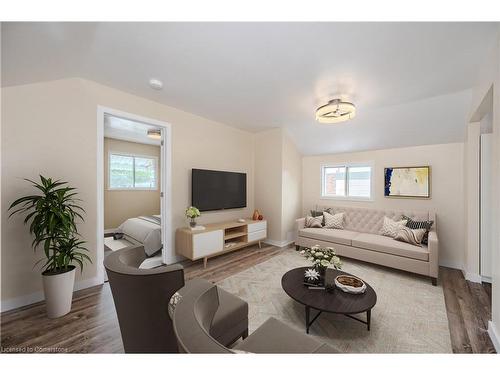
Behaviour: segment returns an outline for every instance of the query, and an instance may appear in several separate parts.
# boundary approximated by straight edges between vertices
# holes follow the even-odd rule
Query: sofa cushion
[[[324,241],[347,245],[351,245],[352,239],[360,233],[352,231],[338,229],[316,228],[304,228],[299,231],[299,236]]]
[[[305,333],[301,332],[274,318],[270,318],[265,322],[254,332],[247,338],[234,347],[235,349],[255,353],[312,353],[316,352],[327,353],[335,353],[336,351],[327,345],[320,342]]]
[[[364,233],[360,233],[352,239],[352,246],[365,249],[386,253],[409,258],[425,261],[429,261],[429,253],[427,247],[422,247],[416,246],[403,242],[397,241],[389,237],[375,234]]]
[[[214,317],[210,330],[210,334],[222,344],[227,346],[227,341],[232,339],[228,336],[228,332],[232,338],[243,330],[248,327],[248,303],[242,299],[218,287],[219,297],[219,308]],[[235,333],[233,328],[238,328]]]
[[[248,323],[248,303],[240,298],[223,290],[222,288],[218,287],[219,307],[213,319],[210,330],[210,335],[223,345],[229,345],[245,330]],[[193,299],[213,287],[214,284],[204,279],[193,279],[186,282],[186,284],[179,292],[183,299]],[[235,332],[232,337],[227,337],[229,333],[233,333],[232,327],[240,328],[240,332]]]

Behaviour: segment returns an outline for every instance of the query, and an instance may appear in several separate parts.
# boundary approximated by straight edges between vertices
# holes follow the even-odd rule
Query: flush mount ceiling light
[[[163,86],[163,85],[162,81],[153,78],[149,80],[149,84],[153,89],[157,90],[161,90]]]
[[[356,110],[354,104],[337,99],[333,99],[328,102],[329,103],[320,107],[316,110],[316,120],[321,123],[328,123],[328,124],[341,122],[346,121],[355,117]]]
[[[152,139],[159,140],[161,140],[161,130],[157,129],[151,129],[147,131],[147,136]]]

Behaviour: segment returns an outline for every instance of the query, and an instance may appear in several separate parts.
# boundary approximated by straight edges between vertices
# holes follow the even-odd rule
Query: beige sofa
[[[438,239],[436,231],[436,219],[434,213],[413,211],[403,212],[391,210],[383,210],[359,208],[337,207],[330,207],[331,214],[344,212],[344,229],[305,228],[305,218],[301,218],[296,221],[296,236],[295,243],[296,247],[310,247],[316,245],[334,247],[338,255],[361,260],[423,275],[430,276],[433,284],[437,285],[438,271]],[[379,234],[385,216],[398,221],[403,214],[416,220],[433,220],[434,224],[429,234],[428,245],[420,247],[396,240]]]

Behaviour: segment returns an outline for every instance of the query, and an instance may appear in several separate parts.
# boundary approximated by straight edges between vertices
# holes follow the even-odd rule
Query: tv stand
[[[237,250],[258,243],[261,247],[261,241],[267,237],[267,221],[263,220],[258,221],[247,219],[243,223],[236,220],[225,222],[210,224],[205,224],[205,230],[192,230],[187,227],[177,229],[175,241],[176,249],[176,253],[192,260],[204,259],[204,267],[206,267],[208,259],[228,252]]]

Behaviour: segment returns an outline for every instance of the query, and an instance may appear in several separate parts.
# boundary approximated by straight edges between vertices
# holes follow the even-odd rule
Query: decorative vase
[[[256,209],[255,208],[252,218],[254,220],[258,220],[260,214],[258,210]]]
[[[54,319],[65,315],[70,312],[71,308],[73,291],[75,276],[75,266],[68,266],[70,270],[62,273],[52,274],[42,274],[43,287],[45,296],[46,308],[48,318]]]
[[[327,267],[322,266],[318,265],[314,267],[318,272],[320,275],[320,279],[323,280],[325,279],[326,271]]]
[[[194,218],[190,218],[190,223],[189,223],[191,228],[195,228],[196,226],[196,219]]]

